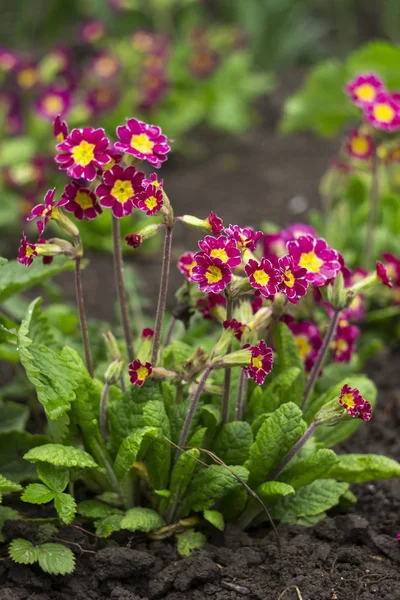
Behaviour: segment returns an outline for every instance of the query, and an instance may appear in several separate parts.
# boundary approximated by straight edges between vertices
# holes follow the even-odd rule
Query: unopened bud
[[[339,396],[330,401],[325,404],[316,414],[314,418],[314,422],[318,425],[330,426],[334,426],[341,422],[346,414],[346,411],[343,407],[339,402]]]
[[[224,356],[219,358],[217,357],[212,361],[214,368],[228,368],[238,366],[249,366],[252,354],[250,349],[241,349],[241,350],[227,354]]]
[[[339,272],[334,281],[332,285],[328,286],[327,293],[327,298],[330,305],[335,311],[339,311],[344,309],[348,304],[348,294],[345,288],[344,284],[344,280],[342,272]]]
[[[125,237],[125,239],[128,245],[134,248],[138,248],[142,243],[144,241],[152,237],[164,226],[162,222],[157,224],[151,224],[146,226],[139,231],[135,233],[130,234]]]
[[[120,379],[122,375],[124,368],[125,364],[123,360],[119,359],[120,360],[115,360],[110,364],[105,373],[104,378],[105,382],[109,385],[113,385],[117,383]]]
[[[121,355],[116,338],[114,336],[111,331],[109,331],[102,335],[104,335],[105,342],[110,355],[113,361],[116,361],[121,359]]]
[[[68,218],[60,208],[56,207],[52,210],[51,219],[56,221],[61,230],[69,236],[75,238],[79,237],[79,231],[77,227],[69,217]]]

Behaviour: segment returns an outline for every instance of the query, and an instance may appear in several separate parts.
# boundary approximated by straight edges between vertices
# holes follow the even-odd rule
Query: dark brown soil
[[[398,600],[400,596],[400,548],[394,537],[400,530],[400,479],[372,484],[354,485],[353,490],[360,500],[349,512],[332,511],[328,517],[313,528],[279,527],[281,554],[268,528],[244,533],[229,525],[224,533],[210,533],[208,546],[185,559],[179,559],[173,541],[147,542],[130,537],[120,540],[120,546],[114,541],[98,541],[76,529],[68,528],[57,534],[76,553],[77,565],[75,574],[65,577],[48,576],[35,567],[14,565],[6,556],[6,546],[2,551],[3,559],[0,563],[0,600],[132,600],[242,600],[277,600],[285,589],[289,588],[282,598],[289,600]],[[340,451],[384,453],[396,459],[400,459],[400,373],[398,367],[399,353],[391,356],[381,355],[368,367],[380,390],[380,403],[370,424],[362,424],[357,434],[341,447]],[[9,539],[25,535],[29,538],[30,531],[16,522],[8,522],[4,530]]]

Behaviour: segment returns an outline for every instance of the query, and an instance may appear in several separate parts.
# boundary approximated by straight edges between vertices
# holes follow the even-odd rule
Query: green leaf
[[[148,533],[161,528],[165,525],[163,518],[155,511],[148,508],[136,507],[127,511],[121,522],[121,528],[126,529],[133,532],[140,531]]]
[[[5,506],[0,506],[0,532],[6,520],[17,520],[22,518],[22,516],[15,510],[9,507]]]
[[[291,496],[295,494],[295,489],[290,485],[277,481],[269,481],[260,485],[257,489],[257,493],[264,502],[270,502],[280,497]]]
[[[38,562],[41,569],[47,573],[57,575],[65,575],[73,572],[75,567],[75,557],[72,551],[68,548],[60,544],[52,543],[47,543],[38,547]]]
[[[332,450],[326,449],[320,449],[306,458],[294,461],[280,474],[279,479],[289,484],[296,489],[312,483],[314,480],[319,479],[328,474],[334,478],[335,476],[331,474],[330,470],[337,461],[337,456]]]
[[[20,538],[16,538],[10,543],[8,552],[11,559],[15,562],[19,564],[31,564],[35,563],[38,559],[38,548],[31,543],[27,540]]]
[[[99,501],[95,500],[86,500],[79,503],[77,507],[78,513],[85,517],[92,518],[103,518],[112,514],[117,510],[112,507]]]
[[[95,527],[96,535],[106,538],[110,536],[113,533],[121,530],[121,523],[123,518],[123,514],[111,514],[102,519],[95,521]]]
[[[201,549],[205,544],[207,540],[206,536],[202,533],[194,530],[195,529],[188,529],[188,530],[176,536],[177,538],[177,548],[178,554],[182,557],[189,557],[194,550]]]
[[[302,413],[298,406],[290,402],[279,406],[263,424],[259,430],[255,441],[250,449],[250,456],[245,465],[250,472],[249,484],[251,488],[257,487],[266,480],[268,475],[280,462],[288,453],[306,430],[306,424],[302,418]]]
[[[33,483],[28,485],[25,489],[21,497],[24,502],[35,504],[42,504],[47,503],[53,500],[54,494],[46,485]]]
[[[13,431],[23,431],[29,418],[29,409],[26,405],[9,401],[11,402],[5,402],[0,404],[0,433],[7,433]]]
[[[213,465],[197,472],[193,478],[186,497],[183,511],[186,515],[190,510],[199,511],[212,508],[216,501],[224,497],[232,490],[241,484],[236,479],[228,469],[220,465]],[[244,481],[247,482],[249,472],[242,466],[233,466],[229,469]]]
[[[390,458],[381,455],[367,454],[344,454],[338,456],[338,462],[329,469],[329,476],[340,481],[345,481],[355,483],[360,483],[368,481],[376,481],[400,477],[400,463]]]
[[[222,426],[214,441],[213,452],[228,465],[243,465],[249,457],[250,448],[254,441],[251,426],[248,422],[233,421]]]
[[[252,433],[253,431],[253,436],[256,437],[259,430],[262,425],[269,417],[271,413],[262,413],[251,423]]]
[[[163,353],[164,365],[166,369],[175,370],[179,369],[182,370],[184,364],[194,352],[194,348],[188,344],[185,343],[179,340],[174,340],[170,345],[165,348]]]
[[[14,482],[7,479],[7,478],[0,474],[0,493],[6,493],[17,492],[22,490],[22,487],[18,484]]]
[[[26,461],[21,457],[31,448],[47,443],[49,441],[47,437],[42,435],[32,435],[24,431],[15,431],[13,432],[0,434],[0,472],[7,478],[19,483],[27,479],[34,477],[36,473],[36,469],[34,465]]]
[[[258,395],[251,399],[246,415],[247,420],[252,421],[260,415],[266,413],[271,413],[281,405],[289,400],[294,400],[294,403],[298,405],[302,395],[304,375],[304,371],[298,367],[289,367],[288,369],[278,374],[264,389],[261,397]]]
[[[55,466],[73,468],[98,468],[98,466],[90,455],[83,450],[70,446],[65,446],[58,444],[45,444],[45,445],[34,448],[25,454],[24,459],[33,462],[46,462]]]
[[[144,458],[149,447],[153,441],[159,434],[159,430],[155,427],[144,427],[133,432],[123,441],[119,449],[114,465],[114,470],[118,481],[121,482],[129,472],[135,462],[140,461]]]
[[[200,407],[200,412],[201,420],[206,427],[210,429],[215,429],[221,422],[221,409],[213,404],[207,404]]]
[[[214,510],[204,510],[203,513],[204,519],[210,523],[216,528],[221,531],[223,531],[225,526],[223,515],[218,511]]]
[[[64,523],[69,524],[73,521],[76,513],[77,507],[76,503],[74,499],[70,494],[64,493],[60,493],[55,496],[54,503],[55,507],[60,518]]]
[[[188,411],[190,403],[190,399],[185,399],[182,403],[172,405],[168,410],[171,430],[171,441],[176,444],[178,443],[186,415]],[[188,438],[190,438],[198,427],[200,418],[200,410],[197,406],[190,428]]]
[[[171,445],[169,441],[171,436],[169,420],[163,402],[155,400],[147,402],[143,409],[143,417],[144,425],[150,427],[155,428],[168,439],[161,438],[154,438],[153,442],[147,451],[146,458],[146,463],[151,483],[154,489],[162,489],[168,486],[169,475],[171,463]]]
[[[8,298],[41,283],[45,280],[53,277],[61,272],[74,269],[74,261],[60,257],[56,257],[50,265],[43,265],[41,261],[34,261],[32,265],[28,268],[22,265],[16,260],[10,260],[7,264],[3,265],[0,271],[0,303],[2,303]]]
[[[200,452],[197,448],[193,448],[180,455],[172,471],[170,485],[170,490],[171,496],[170,505],[179,500],[179,498],[183,497],[189,485],[196,467],[198,463],[196,459],[200,458]]]
[[[39,477],[46,486],[56,493],[60,493],[64,491],[69,481],[69,471],[60,467],[56,467],[48,463],[38,462],[36,466],[37,472]]]

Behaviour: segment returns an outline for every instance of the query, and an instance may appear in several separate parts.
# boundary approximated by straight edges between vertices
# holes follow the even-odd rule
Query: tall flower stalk
[[[375,147],[372,157],[372,177],[369,202],[369,210],[367,226],[367,231],[365,245],[365,255],[364,253],[365,262],[364,266],[367,270],[371,268],[371,262],[373,258],[376,222],[379,194],[379,178],[378,174],[379,168],[379,159],[377,154],[377,150]]]
[[[170,214],[168,224],[166,225],[162,263],[161,277],[158,301],[155,325],[152,350],[151,361],[152,365],[156,365],[161,341],[162,330],[166,307],[171,256],[172,239],[173,229],[173,221]]]
[[[112,218],[113,243],[114,249],[114,266],[116,281],[118,296],[120,307],[122,324],[128,356],[130,362],[134,361],[134,354],[133,339],[130,320],[128,298],[124,282],[123,263],[121,244],[121,236],[119,219],[114,216]]]
[[[89,339],[87,321],[84,302],[81,272],[81,257],[78,256],[75,260],[75,283],[77,304],[82,338],[86,364],[89,374],[93,378],[94,374],[92,358]]]
[[[226,368],[224,375],[224,382],[222,404],[222,423],[225,424],[229,422],[230,410],[230,398],[231,376],[231,368]],[[226,312],[226,318],[229,322],[232,318],[233,306],[233,302],[231,294],[228,287],[226,294],[227,299]],[[227,353],[230,353],[232,350],[232,342],[227,349]]]

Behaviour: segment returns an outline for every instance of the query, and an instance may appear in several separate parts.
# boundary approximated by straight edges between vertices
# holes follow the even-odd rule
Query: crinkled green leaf
[[[246,412],[246,419],[252,421],[260,415],[264,413],[271,413],[282,404],[291,401],[298,405],[302,396],[302,392],[298,393],[302,388],[302,383],[304,374],[303,370],[296,366],[290,367],[277,375],[264,389],[261,398],[258,396],[252,397]]]
[[[204,468],[198,471],[193,478],[185,499],[184,513],[187,514],[190,510],[199,511],[212,508],[217,500],[221,499],[240,484],[230,471],[232,471],[241,479],[246,483],[249,474],[247,469],[242,466],[232,466],[229,471],[226,467],[219,465],[213,465],[207,468]]]
[[[38,462],[36,465],[37,472],[39,477],[44,484],[55,493],[59,493],[63,492],[68,484],[69,480],[69,473],[68,469],[53,466],[52,464],[42,462]]]
[[[76,514],[77,506],[73,496],[67,493],[60,493],[55,496],[54,503],[55,507],[60,518],[64,523],[69,524],[72,522]]]
[[[0,434],[0,472],[7,478],[19,483],[27,479],[31,479],[35,475],[36,471],[35,466],[22,458],[27,451],[34,447],[46,444],[49,440],[45,435],[33,435],[23,431],[15,431],[13,432]]]
[[[253,435],[255,437],[256,437],[259,430],[262,425],[270,415],[272,413],[261,413],[258,417],[257,416],[251,424]]]
[[[7,479],[7,478],[0,474],[0,493],[6,493],[17,492],[22,490],[22,487],[18,484],[13,481]]]
[[[224,519],[223,515],[218,511],[216,510],[204,510],[203,513],[204,519],[210,523],[216,528],[221,531],[223,531],[225,526]]]
[[[223,515],[226,522],[230,521],[235,520],[239,517],[244,510],[248,501],[248,493],[246,489],[242,486],[238,486],[232,490],[218,502],[218,509]]]
[[[250,449],[250,456],[245,465],[250,472],[249,483],[250,487],[256,487],[265,481],[268,475],[280,462],[288,453],[301,436],[306,431],[306,424],[302,418],[302,413],[298,406],[290,402],[282,405],[276,410],[271,415],[263,424],[260,428],[255,441]]]
[[[194,348],[188,344],[179,340],[174,340],[170,345],[165,348],[164,347],[163,356],[165,368],[173,370],[182,369],[183,365],[189,358],[194,352]]]
[[[292,486],[282,482],[276,481],[269,481],[260,485],[257,489],[257,493],[264,502],[268,503],[277,498],[282,497],[291,496],[295,494],[295,490]]]
[[[28,485],[25,489],[21,497],[24,502],[35,504],[42,504],[47,503],[53,500],[54,494],[46,485],[33,483]]]
[[[168,413],[170,422],[171,434],[171,441],[176,444],[178,443],[186,415],[188,411],[190,403],[190,399],[186,399],[179,404],[175,404],[169,408]],[[200,410],[197,406],[189,431],[188,439],[193,435],[199,424],[200,418]]]
[[[188,440],[187,445],[187,447],[192,448],[201,448],[203,447],[207,432],[207,428],[203,427],[205,428],[200,428],[196,431],[193,434]]]
[[[102,502],[95,500],[86,500],[79,503],[77,507],[78,513],[85,517],[92,518],[103,518],[108,516],[114,513],[116,509]]]
[[[205,545],[207,540],[206,536],[202,533],[193,529],[189,529],[181,534],[177,535],[177,548],[178,554],[182,557],[189,557],[194,550],[201,549]]]
[[[127,511],[121,522],[121,528],[126,529],[133,532],[137,531],[148,532],[154,531],[164,526],[164,521],[160,514],[153,510],[148,508],[136,507]]]
[[[338,480],[356,483],[361,483],[367,481],[376,481],[400,477],[400,463],[390,458],[381,455],[369,454],[344,454],[338,456],[338,461],[329,469],[329,476]]]
[[[184,496],[189,485],[196,467],[198,465],[197,460],[200,456],[200,452],[197,448],[193,448],[180,455],[172,471],[170,484],[171,504],[176,503],[180,498]]]
[[[23,431],[28,420],[30,411],[26,405],[8,401],[0,404],[0,433],[7,433],[13,431]]]
[[[74,468],[96,468],[98,466],[91,456],[83,450],[70,446],[65,446],[58,444],[45,444],[45,445],[34,448],[29,451],[25,454],[24,459],[33,462],[47,462],[55,466]]]
[[[213,404],[207,404],[200,407],[200,411],[201,419],[203,423],[207,428],[214,429],[221,423],[221,409]]]
[[[52,543],[46,543],[38,547],[38,562],[41,569],[47,573],[57,575],[65,575],[73,572],[75,567],[75,557],[72,551],[68,548],[60,544]]]
[[[17,331],[14,329],[9,329],[2,324],[0,322],[0,344],[2,343],[6,343],[16,345],[18,342]]]
[[[172,448],[169,441],[171,436],[169,420],[163,402],[155,400],[147,402],[143,409],[143,417],[144,425],[149,427],[156,428],[160,433],[160,437],[154,439],[146,454],[146,465],[148,470],[151,483],[154,489],[160,489],[167,488],[171,463]],[[165,436],[168,439],[164,439],[161,435]]]
[[[320,449],[306,458],[294,461],[280,474],[279,479],[284,482],[288,483],[296,489],[312,483],[314,480],[319,479],[328,474],[334,478],[331,474],[330,470],[337,461],[337,456],[332,450],[326,449]]]
[[[27,540],[20,538],[16,538],[10,543],[8,552],[11,559],[15,562],[19,564],[31,564],[35,563],[38,559],[38,548],[31,543]]]
[[[123,518],[123,514],[111,514],[99,520],[95,521],[95,527],[96,535],[106,538],[110,536],[113,533],[121,530],[121,522]]]
[[[123,441],[119,449],[114,465],[115,474],[119,482],[123,480],[130,470],[135,462],[142,460],[152,442],[159,434],[159,430],[155,427],[144,427],[133,432]]]
[[[254,441],[252,430],[250,424],[246,422],[237,421],[233,421],[222,426],[214,441],[213,448],[213,452],[224,462],[228,465],[243,465],[249,457],[250,448]]]

